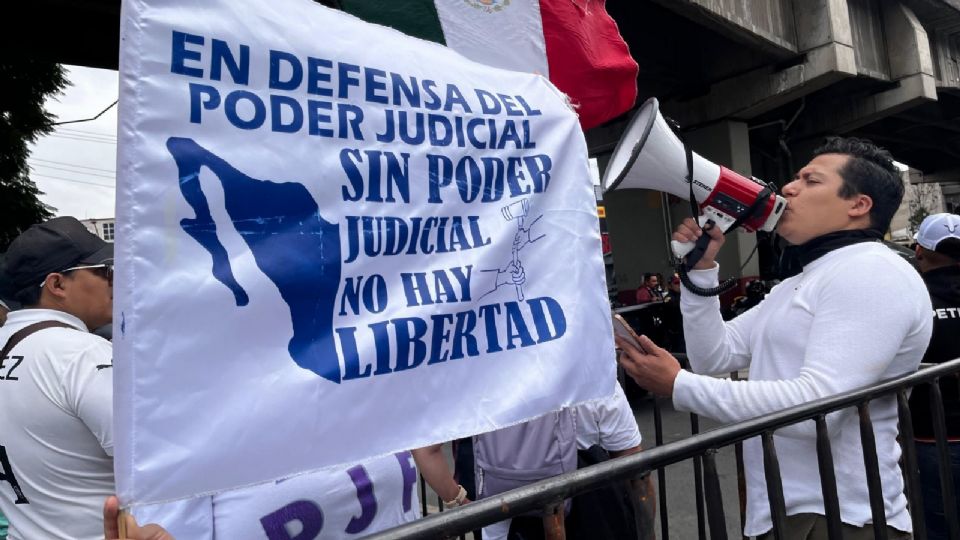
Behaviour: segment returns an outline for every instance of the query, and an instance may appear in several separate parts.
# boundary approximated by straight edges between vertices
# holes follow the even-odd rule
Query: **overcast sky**
[[[52,133],[39,139],[30,152],[31,177],[43,193],[40,200],[55,208],[57,216],[71,215],[80,218],[111,218],[115,216],[115,187],[117,109],[115,105],[96,120],[60,126]],[[118,75],[115,71],[72,66],[64,66],[68,69],[67,78],[72,83],[61,96],[47,101],[46,108],[62,121],[85,119],[95,116],[116,100],[118,95]]]

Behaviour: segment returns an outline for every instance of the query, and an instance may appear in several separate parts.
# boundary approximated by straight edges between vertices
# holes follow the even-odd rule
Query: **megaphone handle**
[[[688,268],[692,269],[697,262],[703,257],[711,239],[708,234],[704,234],[694,242],[679,242],[672,239],[671,246],[674,253],[678,258],[686,258],[685,262]],[[700,216],[698,219],[704,231],[706,231],[716,226],[715,222],[705,216]]]
[[[686,255],[685,260],[687,267],[691,269],[696,265],[703,256],[712,238],[707,234],[702,234],[693,245],[693,249]]]
[[[695,246],[695,242],[680,242],[675,240],[671,240],[671,247],[674,254],[677,258],[682,258],[688,254],[689,252],[693,250]]]
[[[678,259],[682,259],[686,254],[691,252],[699,244],[692,242],[678,242],[675,240],[670,240],[670,248],[673,249],[673,253]],[[704,231],[711,229],[716,225],[713,220],[706,216],[697,216],[697,222]],[[702,235],[697,242],[703,242],[706,235]],[[703,255],[702,250],[700,254],[697,258],[698,262]],[[689,265],[691,269],[695,263]],[[706,240],[708,245],[710,240]]]

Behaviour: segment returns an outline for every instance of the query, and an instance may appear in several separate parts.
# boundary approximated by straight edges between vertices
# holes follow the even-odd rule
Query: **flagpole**
[[[127,539],[127,523],[126,516],[128,515],[128,511],[124,509],[120,509],[118,513],[117,522],[118,526],[119,538],[123,540]]]

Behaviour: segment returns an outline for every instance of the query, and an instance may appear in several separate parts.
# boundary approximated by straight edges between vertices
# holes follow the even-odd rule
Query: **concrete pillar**
[[[615,191],[604,195],[604,199],[607,215],[607,226],[610,237],[613,260],[615,285],[619,291],[638,288],[641,284],[644,272],[659,272],[667,276],[672,275],[673,270],[670,264],[669,232],[665,220],[665,211],[661,193],[649,190],[632,189]]]

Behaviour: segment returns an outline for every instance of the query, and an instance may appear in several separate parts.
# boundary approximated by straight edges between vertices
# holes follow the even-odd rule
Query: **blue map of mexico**
[[[297,365],[335,383],[407,370],[412,368],[536,345],[557,339],[565,334],[567,321],[559,302],[547,296],[524,298],[522,288],[525,279],[519,251],[547,235],[530,233],[540,216],[529,216],[529,200],[510,202],[510,192],[522,190],[516,166],[503,166],[498,187],[483,189],[483,197],[491,202],[504,198],[503,219],[519,223],[510,258],[502,267],[475,270],[473,265],[399,274],[405,305],[410,308],[438,305],[430,317],[399,317],[367,324],[366,328],[336,327],[334,317],[348,314],[351,299],[357,313],[361,284],[352,277],[346,278],[343,296],[338,295],[343,272],[342,263],[355,261],[360,253],[365,257],[453,252],[479,248],[492,243],[484,234],[478,216],[453,216],[420,218],[346,217],[347,250],[342,249],[339,222],[325,219],[308,190],[300,183],[253,179],[191,139],[174,137],[167,140],[167,148],[177,165],[180,191],[196,216],[181,220],[180,227],[212,256],[212,275],[232,292],[237,307],[247,306],[250,297],[235,277],[227,250],[217,237],[217,226],[200,182],[201,169],[207,168],[223,186],[225,209],[234,228],[248,246],[260,271],[272,281],[288,308],[294,332],[287,349]],[[549,158],[525,159],[535,193],[546,189],[549,179]],[[368,312],[377,313],[386,305],[383,281],[364,301]],[[441,305],[482,300],[490,295],[492,300],[473,309],[450,312]],[[516,291],[516,301],[494,302],[511,294],[492,295],[502,286]],[[439,200],[440,189],[452,183],[441,179],[431,184],[431,198]],[[443,178],[443,162],[431,160],[431,178]],[[373,349],[366,359],[361,351]],[[396,187],[402,198],[404,185]],[[364,189],[355,183],[355,194]],[[338,341],[343,358],[337,352]]]
[[[277,287],[281,296],[289,307],[294,332],[287,348],[298,365],[334,382],[340,382],[340,368],[331,334],[333,310],[340,278],[340,249],[339,226],[320,217],[318,206],[303,185],[291,182],[280,183],[250,178],[192,140],[183,138],[169,138],[167,147],[177,164],[181,192],[196,214],[195,218],[182,219],[180,227],[212,255],[214,277],[232,291],[237,305],[244,306],[249,300],[246,292],[234,277],[226,249],[217,238],[215,223],[199,181],[200,167],[208,167],[223,184],[226,208],[234,226],[248,245],[259,268]]]

